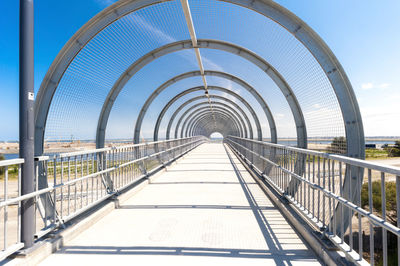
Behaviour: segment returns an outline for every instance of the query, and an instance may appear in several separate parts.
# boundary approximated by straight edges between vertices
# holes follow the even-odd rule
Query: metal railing
[[[321,232],[323,236],[330,239],[346,256],[350,260],[360,265],[376,264],[391,265],[395,264],[399,265],[400,251],[400,220],[397,214],[400,213],[400,168],[383,165],[343,156],[269,143],[237,137],[230,136],[225,139],[226,143],[270,185],[290,202],[307,222]]]
[[[0,161],[0,177],[3,184],[2,197],[0,201],[0,218],[3,222],[3,232],[0,236],[3,246],[0,256],[0,261],[24,246],[20,241],[21,227],[20,209],[22,200],[35,198],[35,218],[33,222],[36,226],[36,238],[39,238],[59,227],[69,220],[86,211],[103,201],[117,194],[142,178],[146,177],[190,150],[205,142],[206,138],[202,137],[191,137],[189,138],[177,139],[132,145],[66,153],[59,154],[53,157],[43,156],[35,158],[35,180],[36,188],[34,192],[21,196],[21,166],[25,161],[21,159]]]

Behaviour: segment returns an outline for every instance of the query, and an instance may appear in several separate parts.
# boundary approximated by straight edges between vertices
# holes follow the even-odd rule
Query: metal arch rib
[[[223,92],[228,94],[236,98],[244,104],[249,111],[253,118],[257,129],[258,139],[262,138],[261,133],[261,125],[257,116],[254,110],[248,102],[239,95],[235,93],[234,92],[224,88],[215,86],[209,86],[208,89],[211,90],[215,90]],[[176,137],[177,139],[179,126],[182,120],[186,113],[181,116],[181,117],[178,121],[177,125],[175,128],[175,139]],[[185,91],[183,92],[188,92],[185,94],[192,92],[201,90],[203,89],[199,88],[195,87],[196,88],[192,88]]]
[[[193,111],[190,115],[189,114],[185,121],[185,126],[183,129],[187,129],[185,131],[185,135],[189,135],[187,134],[188,132],[189,124],[191,125],[191,121],[192,122],[198,118],[203,115],[210,114],[208,113],[212,114],[211,110],[205,108],[201,110],[197,110]],[[237,135],[241,134],[240,133],[240,132],[239,126],[236,121],[231,118],[230,118],[237,129],[238,133]],[[217,111],[214,113],[221,113],[221,111]],[[182,133],[180,134],[184,135],[184,133],[182,129]],[[187,125],[188,125],[187,128],[186,125]]]
[[[209,138],[213,132],[219,132],[224,136],[222,137],[227,137],[230,133],[225,131],[227,131],[227,128],[225,127],[221,127],[221,126],[216,128],[212,128],[205,126],[201,128],[198,128],[197,131],[199,133],[194,133],[197,135],[203,135]]]
[[[209,106],[207,107],[202,107],[195,110],[188,116],[187,121],[188,119],[193,117],[193,119],[201,115],[209,112],[214,113],[219,113],[224,114],[229,117],[230,117],[237,127],[240,134],[240,135],[244,135],[244,129],[240,122],[235,116],[235,115],[228,110],[218,107],[213,106],[212,111]],[[187,128],[186,126],[185,134],[187,137],[189,130],[190,132],[190,124],[189,122]]]
[[[183,108],[189,104],[195,101],[208,98],[205,96],[198,96],[193,98],[192,98],[187,101],[178,107],[169,120],[166,132],[166,139],[168,140],[170,136],[170,133],[172,125],[176,117]],[[218,95],[213,95],[209,94],[210,99],[217,99],[228,102],[229,103],[239,110],[239,111],[242,115],[246,121],[249,126],[249,134],[251,139],[253,139],[253,131],[250,120],[249,119],[247,115],[239,105],[238,105],[234,102],[228,99]]]
[[[222,129],[224,135],[233,134],[238,135],[237,127],[232,123],[228,123],[226,122],[230,119],[228,118],[219,114],[216,114],[216,120],[218,121],[217,126],[218,127],[213,127],[215,126],[211,125],[213,122],[213,117],[211,111],[209,113],[204,115],[203,117],[199,118],[197,125],[199,124],[197,133],[201,130],[208,131],[208,132],[213,131],[218,129]]]
[[[322,68],[328,78],[337,97],[344,120],[347,140],[347,156],[365,159],[365,142],[362,119],[355,94],[351,84],[343,68],[334,54],[328,46],[316,32],[303,21],[290,11],[273,1],[257,0],[250,1],[246,0],[218,0],[241,6],[257,12],[262,15],[276,22],[288,31],[308,49]]]
[[[240,121],[243,125],[247,125],[244,132],[245,136],[248,136],[249,133],[252,140],[252,132],[251,128],[252,126],[247,116],[244,112],[238,105],[234,105],[235,108],[240,108],[238,109],[239,113],[233,108],[227,104],[226,104],[222,102],[215,101],[211,101],[211,104],[213,104],[213,106],[221,106],[228,109],[237,116]],[[188,109],[192,110],[197,107],[209,104],[209,103],[210,102],[206,101],[205,102],[201,102],[196,104],[192,106]],[[206,98],[206,96],[200,96],[189,100],[191,103],[193,99],[197,100]],[[210,98],[215,98],[214,95],[209,95]],[[225,100],[226,100],[226,98],[221,97],[218,99]],[[231,104],[235,102],[229,101],[227,102]],[[182,104],[185,105],[189,102],[189,101]],[[170,122],[173,121],[171,117]],[[244,117],[244,121],[242,117],[242,115]],[[168,131],[168,126],[167,129]],[[158,131],[157,134],[158,136]]]
[[[211,120],[212,122],[211,115],[212,114],[207,114],[209,115],[205,115],[197,120],[195,123],[194,128],[195,126],[195,131],[193,131],[192,135],[195,135],[200,134],[201,131],[205,131],[207,135],[211,135],[211,133],[219,130],[223,132],[220,132],[225,136],[227,136],[231,134],[238,134],[232,126],[232,124],[228,124],[226,119],[225,119],[218,117],[219,121],[219,123],[217,123],[217,127],[212,126],[210,122]]]
[[[98,34],[109,25],[125,15],[148,6],[164,2],[163,0],[136,0],[134,1],[120,1],[104,9],[82,26],[68,41],[57,55],[48,70],[42,82],[38,93],[35,100],[35,106],[34,110],[35,114],[35,156],[43,155],[44,135],[47,119],[47,117],[53,96],[64,74],[74,59],[85,46]]]
[[[344,70],[331,50],[319,36],[304,22],[288,10],[273,1],[257,0],[219,0],[244,7],[254,11],[276,22],[290,32],[311,52],[322,68],[328,77],[337,96],[344,120],[346,132],[348,155],[354,157],[365,158],[364,134],[361,115],[355,95],[349,80]],[[53,96],[60,81],[67,68],[78,53],[86,46],[89,41],[110,24],[122,17],[130,13],[148,6],[163,2],[159,0],[137,0],[133,1],[119,1],[105,9],[91,19],[74,34],[61,50],[45,75],[35,102],[35,155],[41,155],[43,152],[43,146],[44,134],[48,112]]]
[[[235,76],[221,71],[205,70],[204,75],[212,76],[216,76],[227,79],[238,84],[248,91],[257,101],[261,106],[267,118],[270,128],[271,142],[276,143],[277,141],[277,135],[275,122],[271,111],[267,104],[260,94],[251,86],[243,80]],[[135,127],[135,131],[134,142],[138,142],[140,137],[140,132],[142,123],[146,113],[149,107],[156,97],[164,90],[168,87],[175,83],[184,79],[193,77],[197,76],[201,76],[201,71],[190,71],[192,72],[187,72],[174,77],[165,82],[154,91],[148,98],[142,108],[139,114]],[[104,140],[101,140],[97,143],[104,143]],[[260,137],[259,140],[263,140]]]
[[[199,90],[199,87],[197,88],[192,88],[184,91],[178,94],[174,97],[164,106],[157,119],[157,121],[154,130],[154,139],[158,138],[159,137],[155,134],[158,133],[161,122],[163,117],[171,105],[181,98],[182,97],[192,92],[197,91]],[[214,90],[215,88],[215,86],[210,86],[209,85],[208,90]],[[229,91],[226,88],[224,92]],[[138,136],[135,131],[135,137]],[[204,87],[200,87],[202,90],[203,88]],[[259,128],[260,128],[261,131],[261,125]],[[139,131],[140,133],[140,129],[139,127]],[[229,94],[233,95],[232,93]]]
[[[180,98],[188,93],[189,92],[185,91],[177,95],[168,102],[164,107],[160,113],[157,119],[156,124],[154,128],[154,132],[153,137],[154,141],[158,140],[158,134],[160,125],[163,118],[165,114],[171,105],[175,102]],[[231,103],[233,103],[233,105],[241,110],[242,110],[239,106],[232,101],[228,101]],[[252,128],[250,124],[249,127],[251,131],[251,137],[252,135]],[[215,86],[209,86],[211,90],[214,89]],[[194,100],[190,99],[189,102],[191,102]],[[178,108],[180,111],[183,107],[182,108]],[[221,98],[226,99],[226,98],[221,97]],[[207,98],[210,98],[208,95]],[[196,99],[199,99],[197,96]],[[234,94],[229,94],[232,95]],[[172,121],[172,116],[171,119]],[[259,136],[260,138],[260,133]]]
[[[264,16],[273,20],[290,32],[311,52],[326,74],[333,88],[338,99],[345,125],[347,144],[347,155],[351,157],[365,158],[365,144],[362,120],[358,104],[353,90],[349,80],[344,70],[333,53],[320,37],[304,22],[295,15],[275,2],[263,0],[218,0],[241,6],[255,11]],[[43,154],[44,135],[48,112],[50,107],[53,96],[62,77],[68,67],[74,58],[89,41],[110,24],[120,18],[132,12],[164,1],[146,0],[134,0],[130,1],[119,1],[105,9],[95,16],[76,32],[59,53],[47,72],[35,101],[35,155],[39,155]],[[345,178],[344,191],[351,186],[349,178]],[[360,197],[358,192],[353,195],[354,199]],[[100,130],[103,135],[105,128]]]
[[[212,122],[210,123],[211,118],[210,120],[211,113],[207,113],[209,114],[205,114],[195,121],[194,122],[193,130],[191,131],[190,135],[194,135],[199,134],[200,131],[203,130],[207,132],[206,134],[210,134],[210,132],[223,129],[222,130],[224,135],[227,134],[237,134],[239,133],[234,131],[237,130],[234,128],[232,124],[229,124],[227,119],[222,117],[223,118],[219,117],[218,123],[214,126]]]
[[[219,123],[217,123],[217,127],[213,127],[209,124],[211,123],[206,123],[198,127],[195,134],[198,135],[203,135],[207,137],[212,133],[216,131],[219,132],[225,137],[232,133],[233,133],[234,129],[229,125],[226,124],[226,121],[221,121],[219,117],[217,119]],[[206,120],[211,120],[211,118],[209,119],[203,119]]]
[[[198,40],[198,44],[197,47],[202,48],[222,50],[240,56],[254,64],[263,70],[276,84],[278,86],[288,102],[292,112],[295,121],[298,141],[298,147],[307,148],[307,136],[304,118],[299,104],[293,92],[290,87],[280,74],[266,61],[261,57],[254,53],[242,47],[231,43],[215,40]],[[180,41],[166,45],[152,51],[141,58],[129,67],[119,78],[109,93],[105,101],[99,118],[96,137],[98,147],[103,147],[105,135],[105,130],[110,112],[113,104],[119,93],[132,76],[144,66],[159,57],[177,51],[193,48],[191,40],[186,40],[184,41]],[[145,106],[141,111],[137,120],[137,124],[141,124],[143,119],[142,111],[147,110],[148,106]],[[136,136],[138,127],[135,126],[135,134]],[[135,142],[138,142],[139,137],[136,138]]]
[[[222,78],[229,79],[229,80],[238,84],[249,92],[256,100],[261,106],[267,118],[267,119],[270,129],[271,142],[273,143],[277,143],[277,130],[274,118],[273,117],[272,113],[268,105],[264,99],[258,92],[256,89],[255,89],[245,81],[241,79],[234,75],[220,71],[205,70],[205,75],[212,76],[216,76]]]
[[[185,132],[184,136],[185,135],[190,136],[188,135],[193,135],[193,132],[192,132],[194,124],[197,119],[198,118],[209,113],[209,112],[212,114],[211,110],[206,110],[202,112],[196,112],[193,117],[189,120],[189,117],[188,119],[188,123]],[[240,127],[236,121],[232,118],[231,119],[233,124],[237,130],[236,136],[242,134]],[[220,113],[222,111],[216,111],[216,113]],[[229,116],[225,114],[228,118]],[[224,114],[223,112],[222,114]]]
[[[192,133],[195,135],[203,135],[207,137],[209,137],[212,133],[216,131],[221,133],[224,137],[228,136],[232,131],[233,134],[233,129],[229,127],[226,123],[226,121],[222,121],[218,120],[217,127],[214,127],[212,126],[208,123],[203,123],[196,128],[196,132]]]
[[[230,134],[239,135],[240,133],[237,126],[234,122],[235,121],[231,121],[231,123],[227,123],[227,122],[230,118],[222,114],[216,112],[216,116],[219,120],[219,124],[218,122],[217,125],[219,128],[224,128],[231,131],[226,131],[225,135],[226,134]],[[203,114],[198,116],[198,117],[194,122],[196,127],[198,126],[200,127],[199,123],[204,123],[203,128],[203,130],[206,125],[211,130],[214,126],[210,125],[210,121],[213,121],[212,114],[211,110],[208,111]],[[190,134],[193,135],[193,133]],[[207,123],[205,122],[208,121]]]
[[[213,112],[215,111],[219,111],[231,116],[234,121],[238,124],[240,129],[240,134],[243,135],[241,136],[246,135],[246,126],[244,123],[244,121],[236,117],[238,116],[240,117],[236,111],[231,108],[232,109],[224,109],[227,107],[221,107],[217,105],[216,105],[214,106],[213,106],[211,111]],[[202,107],[192,111],[197,113],[200,112],[202,110],[207,110],[207,108],[206,107]],[[187,131],[189,128],[188,126]]]

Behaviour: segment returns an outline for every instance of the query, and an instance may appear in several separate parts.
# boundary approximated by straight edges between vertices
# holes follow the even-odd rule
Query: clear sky
[[[400,1],[396,0],[375,1],[343,0],[328,1],[314,0],[295,1],[291,0],[279,0],[277,2],[292,11],[307,23],[320,35],[333,51],[343,66],[351,81],[359,102],[364,124],[366,136],[377,136],[400,135],[400,36],[399,32],[400,24]],[[48,68],[59,51],[72,35],[86,22],[92,17],[114,1],[110,0],[35,0],[35,91],[37,91]],[[19,0],[0,0],[0,8],[2,15],[0,19],[0,140],[18,140],[18,10]]]

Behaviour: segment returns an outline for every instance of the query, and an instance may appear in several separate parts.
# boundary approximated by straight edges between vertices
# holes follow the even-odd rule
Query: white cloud
[[[373,87],[373,84],[371,83],[365,83],[361,85],[361,88],[365,90],[370,89],[374,88]]]
[[[379,85],[378,88],[383,89],[387,88],[391,85],[388,83],[383,83]]]
[[[385,89],[389,87],[390,87],[391,84],[388,83],[374,84],[370,82],[366,83],[363,83],[361,86],[361,87],[363,90],[376,89]]]
[[[177,40],[170,35],[157,28],[140,16],[136,14],[133,14],[132,17],[135,20],[132,22],[139,24],[140,27],[146,29],[146,30],[151,32],[158,37],[157,39],[164,42],[176,42]],[[108,1],[114,1],[112,0],[105,0]]]
[[[119,0],[96,0],[96,2],[103,6],[107,7],[108,6],[113,4]]]
[[[399,121],[400,115],[400,110],[396,102],[384,102],[386,103],[377,106],[373,106],[361,107],[361,112],[366,136],[378,136],[391,135],[396,136],[400,135],[400,125]]]
[[[134,18],[133,22],[155,35],[160,43],[168,43],[177,42],[177,39],[154,26],[143,18],[136,14],[133,14],[132,17]],[[195,55],[193,51],[185,50],[178,54],[186,59],[194,66],[198,66],[197,60]],[[204,65],[207,65],[213,70],[223,71],[223,68],[218,64],[212,60],[204,56],[201,56]],[[101,1],[115,1],[113,0],[98,0]]]

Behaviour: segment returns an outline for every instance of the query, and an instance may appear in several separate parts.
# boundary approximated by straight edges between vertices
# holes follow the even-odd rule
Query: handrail
[[[390,166],[391,165],[386,165],[379,163],[375,163],[360,159],[333,154],[317,151],[300,148],[278,144],[249,139],[233,136],[229,136],[229,138],[245,140],[254,143],[260,144],[271,147],[279,148],[283,148],[290,151],[300,152],[308,155],[312,155],[320,157],[327,159],[336,160],[341,162],[350,164],[354,166],[361,167],[384,172],[389,173],[395,175],[400,175],[400,167]]]
[[[95,206],[136,182],[140,179],[148,176],[185,153],[193,149],[205,141],[205,137],[198,136],[192,137],[121,146],[92,150],[63,153],[52,156],[35,156],[35,163],[36,191],[21,196],[20,178],[21,168],[25,159],[16,159],[0,161],[0,167],[5,169],[4,174],[4,180],[5,194],[4,199],[0,200],[0,209],[5,211],[5,217],[8,217],[8,206],[17,204],[20,206],[22,201],[34,198],[36,207],[42,215],[44,224],[42,229],[36,233],[37,237],[42,237],[57,228],[65,222]],[[20,231],[19,219],[6,219],[4,225],[4,248],[0,253],[0,261],[24,246],[20,241],[19,237]],[[13,165],[18,165],[18,195],[10,197],[8,188],[9,166]],[[16,243],[9,245],[7,241],[7,227],[14,223],[17,223],[17,230],[18,235]],[[49,181],[51,176],[55,182],[48,187],[39,189],[39,179]]]
[[[388,234],[400,240],[400,215],[397,216],[397,225],[387,221],[386,200],[387,189],[386,185],[387,178],[391,175],[395,177],[395,204],[394,210],[400,213],[400,168],[384,165],[344,156],[276,144],[233,136],[228,136],[225,140],[226,144],[266,182],[270,185],[272,189],[286,198],[308,223],[313,225],[346,255],[348,259],[359,265],[369,264],[364,257],[363,234],[364,229],[362,218],[366,218],[367,225],[369,225],[369,251],[371,260],[373,264],[376,250],[375,245],[375,227],[382,229],[382,248],[378,247],[382,252],[384,259],[387,259],[388,249]],[[374,206],[374,199],[377,195],[373,194],[373,174],[379,180],[380,200],[380,206]],[[367,185],[368,203],[361,203],[361,188],[364,192],[363,177],[364,173],[367,177],[364,181]],[[354,242],[354,237],[358,239],[358,246],[356,249]],[[354,225],[353,219],[358,219],[358,225]],[[354,235],[354,229],[358,229],[358,235]],[[400,244],[397,250],[400,254]],[[376,211],[377,207],[382,211]],[[348,237],[346,241],[345,237],[346,233]]]

